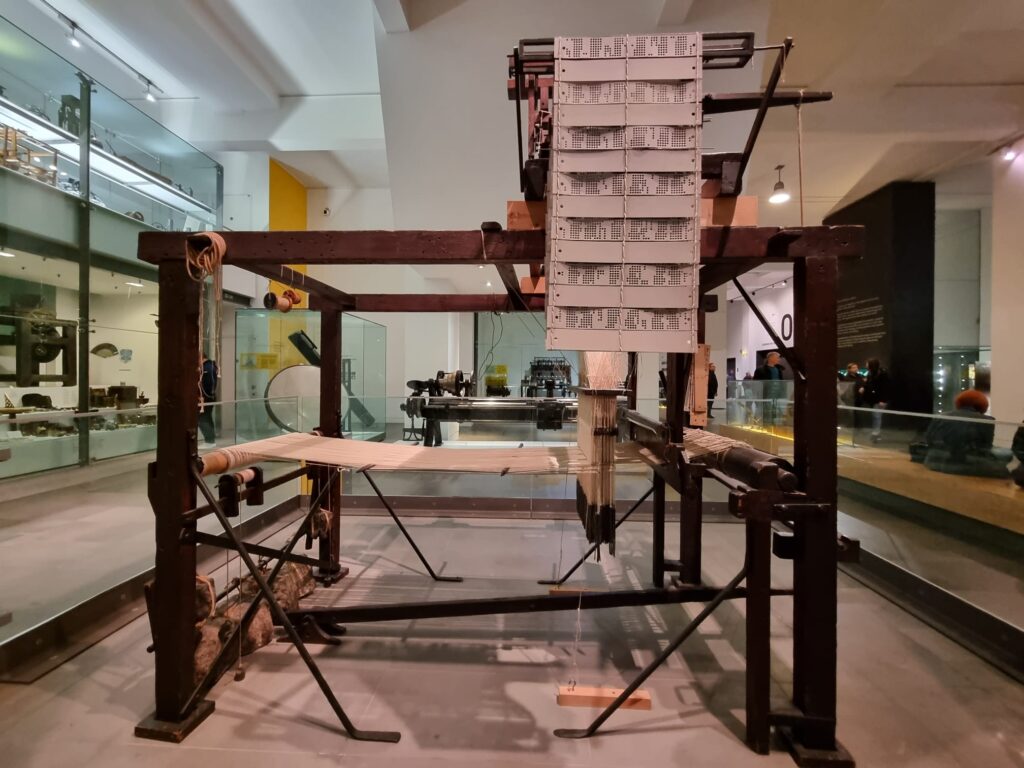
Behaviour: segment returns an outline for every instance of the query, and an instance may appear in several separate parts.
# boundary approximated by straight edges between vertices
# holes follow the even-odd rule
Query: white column
[[[655,420],[659,419],[659,410],[658,406],[659,388],[660,353],[638,353],[637,372],[637,410],[642,414]]]
[[[1024,274],[1024,153],[1009,161],[1003,159],[1001,151],[993,155],[992,251],[991,258],[991,305],[992,413],[999,420],[1019,422],[1024,418]],[[1024,142],[1018,142],[1016,149],[1020,153],[1024,152]]]
[[[727,387],[727,359],[729,355],[728,344],[728,315],[727,286],[722,286],[712,293],[718,297],[718,311],[705,314],[705,343],[710,346],[710,361],[715,364],[718,387],[712,414],[716,419],[721,418],[724,422]]]

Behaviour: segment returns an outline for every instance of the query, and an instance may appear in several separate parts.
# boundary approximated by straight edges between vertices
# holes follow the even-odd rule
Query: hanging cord
[[[186,241],[186,269],[190,279],[200,284],[200,297],[198,323],[199,337],[197,375],[197,384],[200,395],[200,409],[205,410],[202,382],[203,375],[206,290],[206,278],[212,276],[213,280],[213,329],[211,333],[212,358],[216,364],[216,376],[219,377],[223,293],[222,262],[227,249],[223,236],[209,231],[203,235],[209,243],[200,249],[191,238]]]
[[[796,106],[797,118],[798,163],[798,184],[799,198],[800,220],[800,226],[804,227],[804,199],[803,176],[803,140],[802,117],[802,101],[805,89],[801,88],[799,92],[799,100]]]
[[[242,662],[243,640],[243,636],[245,632],[241,631],[241,627],[237,633],[238,637],[238,643],[236,669],[233,678],[236,681],[242,681],[245,677],[245,669]],[[242,556],[236,557],[238,572],[238,579],[240,585],[242,581]],[[239,601],[239,622],[243,614],[241,610],[241,598]]]
[[[571,677],[569,681],[569,692],[575,691],[579,674],[578,663],[577,659],[579,651],[578,652],[581,636],[581,627],[582,605],[583,591],[581,590],[579,594],[579,598],[576,615],[575,635],[572,650],[572,668]]]

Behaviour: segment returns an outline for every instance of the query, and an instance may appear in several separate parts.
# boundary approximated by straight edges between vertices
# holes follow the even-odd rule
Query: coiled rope
[[[221,342],[223,282],[222,273],[222,262],[227,249],[226,244],[222,236],[212,231],[198,236],[188,238],[186,242],[186,269],[190,279],[200,284],[200,297],[198,321],[198,337],[197,384],[200,395],[200,410],[205,408],[205,399],[202,387],[206,301],[206,279],[212,276],[213,290],[213,327],[210,332],[212,352],[210,357],[217,365],[217,377],[219,377]]]

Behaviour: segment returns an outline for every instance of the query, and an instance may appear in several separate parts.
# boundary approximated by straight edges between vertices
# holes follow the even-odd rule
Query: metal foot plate
[[[853,756],[836,740],[834,750],[820,750],[806,747],[797,740],[790,728],[786,727],[778,727],[777,731],[779,738],[790,752],[795,763],[802,768],[855,768],[856,763]]]
[[[134,732],[136,737],[145,738],[174,743],[180,743],[202,722],[214,711],[214,702],[207,700],[200,700],[188,717],[180,721],[169,721],[156,719],[155,714],[147,717],[137,724]]]

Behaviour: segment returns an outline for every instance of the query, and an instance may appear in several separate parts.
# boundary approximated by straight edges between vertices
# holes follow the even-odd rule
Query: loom
[[[398,742],[397,731],[363,731],[353,722],[305,644],[315,638],[334,642],[350,623],[702,602],[702,608],[586,729],[555,729],[555,736],[578,739],[593,735],[717,607],[730,599],[746,602],[745,739],[753,751],[767,754],[774,727],[800,765],[854,766],[836,738],[836,563],[856,548],[837,536],[835,406],[836,288],[839,259],[858,257],[863,247],[863,230],[850,226],[785,228],[731,225],[745,170],[767,109],[827,101],[830,93],[777,89],[791,40],[767,49],[777,56],[762,92],[703,95],[691,108],[704,115],[753,110],[752,129],[742,152],[695,154],[702,198],[711,205],[711,220],[697,229],[665,228],[665,233],[692,231],[693,264],[683,270],[639,270],[637,280],[675,274],[684,297],[659,287],[657,302],[620,321],[605,311],[572,314],[572,322],[606,323],[585,339],[577,407],[577,447],[456,450],[355,442],[341,439],[341,313],[348,312],[522,312],[561,308],[557,322],[570,323],[568,309],[543,281],[552,278],[543,211],[522,224],[510,202],[509,226],[453,231],[351,231],[183,233],[143,232],[139,239],[139,258],[159,268],[159,407],[157,459],[150,467],[149,485],[156,526],[156,576],[148,595],[155,650],[155,711],[135,728],[138,736],[180,742],[215,709],[207,694],[231,660],[222,653],[199,682],[194,679],[196,543],[212,544],[238,553],[260,590],[234,632],[249,622],[264,599],[351,738]],[[323,584],[345,577],[339,554],[344,531],[339,467],[361,473],[434,580],[459,580],[436,572],[372,477],[379,471],[575,474],[578,484],[577,509],[593,543],[585,557],[614,540],[614,530],[642,506],[649,511],[653,537],[648,584],[635,589],[601,592],[551,590],[497,598],[282,608],[270,587],[286,561],[314,565]],[[314,435],[297,433],[197,455],[196,359],[201,340],[202,276],[228,263],[308,292],[310,309],[321,313],[319,426]],[[706,313],[717,309],[710,292],[764,262],[792,264],[794,285],[793,344],[788,348],[767,328],[796,374],[792,463],[700,429],[699,382]],[[585,43],[564,50],[551,38],[520,41],[509,57],[508,95],[515,103],[522,205],[549,203],[552,145],[558,50],[604,52],[610,47]],[[350,294],[282,264],[311,265],[477,265],[497,270],[507,294]],[[312,482],[311,503],[284,547],[265,547],[244,542],[229,521],[243,504],[259,503],[266,491],[300,477]],[[718,482],[729,490],[728,511],[746,527],[744,561],[727,584],[704,584],[701,570],[704,481]],[[784,708],[771,703],[771,600],[780,594],[791,597],[793,609],[793,700]],[[636,412],[636,346],[667,341],[665,418],[653,419]],[[751,33],[706,34],[695,65],[707,69],[748,66],[755,52]],[[651,489],[618,515],[611,467],[627,462],[650,472]],[[776,589],[771,584],[772,557],[792,561],[793,589]],[[618,322],[661,324],[670,314],[693,325],[663,325],[646,341]],[[254,466],[266,458],[294,462],[295,469],[268,479]],[[665,537],[668,512],[679,515],[679,541],[669,548]],[[216,535],[197,531],[198,521],[212,514],[224,532]],[[319,546],[311,557],[293,552],[303,534]],[[647,36],[650,50],[678,44],[671,36]],[[680,256],[670,248],[640,248],[674,263]],[[268,575],[255,566],[253,553],[276,561]],[[593,326],[548,324],[557,331],[594,330]],[[590,270],[595,279],[607,280],[626,272]],[[192,273],[196,254],[205,255],[197,280]],[[516,280],[516,264],[531,270],[528,279]],[[216,495],[203,478],[219,475]],[[601,249],[623,259],[626,247]],[[658,230],[657,222],[635,229],[642,234]],[[678,504],[666,500],[669,487],[679,493]],[[583,559],[553,581],[563,583]],[[456,509],[460,499],[452,497],[439,504]],[[564,233],[592,231],[564,224]],[[618,224],[592,229],[616,234]],[[590,295],[571,290],[572,302]],[[606,289],[601,297],[628,296]],[[313,526],[317,514],[330,524]]]

